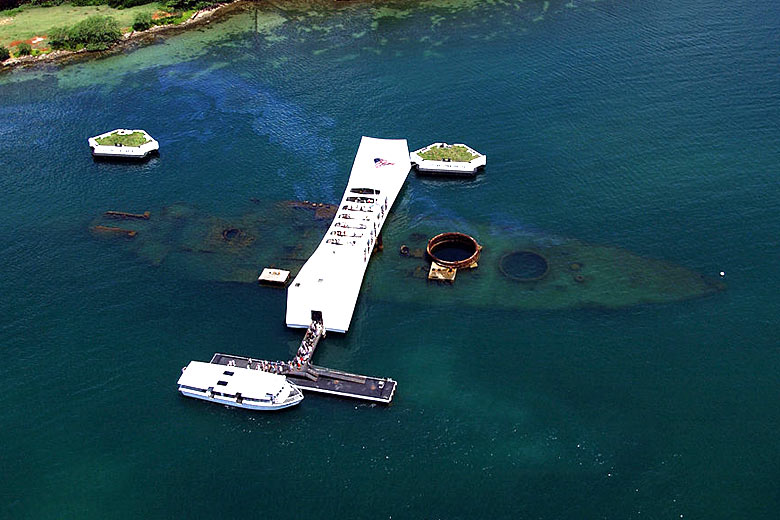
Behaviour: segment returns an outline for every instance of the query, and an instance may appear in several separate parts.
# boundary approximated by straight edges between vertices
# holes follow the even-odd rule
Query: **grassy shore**
[[[106,5],[90,6],[76,6],[66,3],[58,6],[44,7],[27,5],[13,10],[0,11],[0,45],[9,48],[13,54],[16,44],[24,41],[31,44],[34,50],[44,51],[48,49],[46,36],[53,27],[71,26],[93,15],[108,15],[116,19],[124,32],[129,31],[137,14],[141,12],[156,13],[163,9],[163,4],[153,2],[148,4],[122,9],[115,9]],[[36,42],[37,38],[43,39]]]

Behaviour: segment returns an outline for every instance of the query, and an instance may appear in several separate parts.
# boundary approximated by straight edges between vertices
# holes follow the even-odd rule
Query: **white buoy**
[[[720,271],[719,275],[722,277],[725,277],[725,273],[724,271]]]

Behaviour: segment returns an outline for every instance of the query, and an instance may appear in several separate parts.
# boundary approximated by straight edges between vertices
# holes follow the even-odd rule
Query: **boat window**
[[[224,371],[223,374],[229,376],[233,376],[234,374],[234,372],[232,371]]]
[[[228,383],[225,381],[218,381],[217,385],[218,384],[220,386],[227,386]]]
[[[180,389],[181,388],[193,391],[201,392],[205,392],[206,390],[199,388],[194,387],[185,385],[180,385]]]
[[[369,188],[352,188],[349,192],[366,195],[369,194],[379,194],[381,190],[377,190]]]

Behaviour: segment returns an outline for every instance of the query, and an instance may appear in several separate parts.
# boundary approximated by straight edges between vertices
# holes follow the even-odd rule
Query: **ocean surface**
[[[262,7],[127,53],[77,64],[14,71],[0,75],[0,403],[0,518],[298,518],[773,519],[780,508],[780,296],[780,13],[775,2],[638,0],[489,2],[441,0],[389,7],[351,5],[338,10]],[[176,264],[154,264],[116,241],[96,238],[88,228],[104,210],[154,211],[180,201],[211,215],[241,215],[257,200],[340,200],[361,135],[408,139],[411,150],[436,141],[465,142],[488,156],[488,167],[476,180],[445,182],[410,175],[387,226],[413,231],[434,219],[456,230],[463,224],[507,226],[530,233],[622,248],[715,277],[723,270],[727,290],[699,299],[615,308],[511,309],[483,296],[471,305],[448,305],[429,297],[399,300],[374,289],[360,298],[349,334],[328,336],[315,355],[316,364],[397,379],[397,396],[389,408],[309,394],[299,407],[280,413],[250,413],[181,398],[175,386],[181,367],[217,351],[286,360],[302,336],[284,326],[285,292],[249,284],[217,282]],[[161,142],[161,156],[141,165],[92,162],[86,138],[116,127],[144,128]],[[400,246],[391,242],[370,264],[369,276],[381,280],[384,260]],[[420,281],[410,280],[403,293],[415,295]]]

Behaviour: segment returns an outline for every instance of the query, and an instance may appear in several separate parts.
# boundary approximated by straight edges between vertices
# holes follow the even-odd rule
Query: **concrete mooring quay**
[[[291,382],[302,390],[389,404],[393,397],[397,384],[395,380],[355,374],[313,365],[310,361],[320,341],[326,335],[321,312],[313,311],[311,324],[308,328],[293,360],[289,361],[270,361],[219,353],[213,356],[211,363],[221,365],[265,371],[284,375]]]

